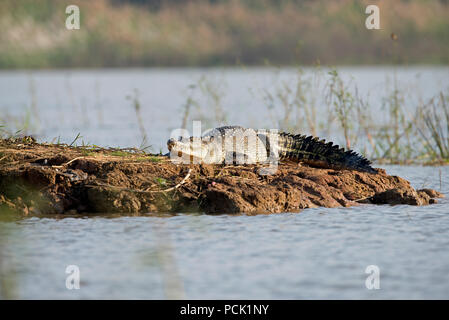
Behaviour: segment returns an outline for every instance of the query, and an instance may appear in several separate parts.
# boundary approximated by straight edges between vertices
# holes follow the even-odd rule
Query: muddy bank
[[[295,211],[316,207],[347,207],[364,203],[381,204],[391,204],[426,205],[434,203],[441,194],[431,189],[416,190],[411,187],[409,182],[397,176],[389,176],[381,169],[375,174],[344,170],[321,169],[281,163],[275,175],[262,176],[257,173],[262,166],[254,165],[236,166],[214,165],[174,165],[164,156],[143,154],[135,150],[70,147],[64,145],[38,144],[29,138],[11,140],[0,140],[0,211],[8,210],[24,214],[101,213],[195,212],[218,213],[269,213]]]

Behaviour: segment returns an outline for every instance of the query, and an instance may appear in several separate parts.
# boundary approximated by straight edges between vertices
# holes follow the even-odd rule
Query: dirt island
[[[281,163],[274,175],[259,175],[262,165],[213,165],[197,164],[185,165],[172,163],[166,156],[145,153],[135,149],[107,149],[95,146],[76,147],[63,144],[36,143],[32,137],[0,139],[0,213],[5,210],[27,215],[97,213],[121,213],[132,214],[166,212],[204,212],[209,214],[232,213],[258,214],[263,213],[297,212],[304,208],[325,207],[345,207],[367,204],[390,204],[427,205],[435,203],[442,194],[432,189],[415,190],[406,179],[389,175],[382,169],[376,169],[377,174],[346,170],[324,169],[289,163]]]

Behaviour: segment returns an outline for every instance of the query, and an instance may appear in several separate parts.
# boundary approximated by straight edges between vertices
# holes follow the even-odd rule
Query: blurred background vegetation
[[[245,65],[303,65],[320,63],[329,65],[356,64],[447,64],[449,60],[449,0],[411,0],[389,1],[340,0],[336,1],[310,0],[75,0],[1,0],[0,5],[0,68],[126,67],[149,66],[190,66]],[[65,26],[65,7],[71,4],[79,5],[81,13],[81,30],[67,30]],[[379,5],[381,30],[366,30],[365,25],[365,9],[368,4]]]

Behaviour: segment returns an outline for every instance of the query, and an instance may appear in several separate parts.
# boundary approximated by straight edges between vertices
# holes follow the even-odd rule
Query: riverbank
[[[212,214],[227,213],[265,213],[296,212],[306,208],[325,207],[346,207],[362,204],[398,204],[421,205],[433,204],[442,194],[430,189],[414,190],[408,181],[396,176],[390,176],[382,169],[377,169],[378,173],[373,174],[344,170],[321,169],[282,163],[274,175],[262,176],[257,173],[262,166],[254,165],[237,166],[205,165],[175,165],[165,156],[147,154],[135,149],[105,149],[98,147],[76,147],[59,144],[38,144],[30,137],[0,140],[0,211],[12,211],[27,215],[97,213],[122,213],[131,214],[163,212],[204,212]]]

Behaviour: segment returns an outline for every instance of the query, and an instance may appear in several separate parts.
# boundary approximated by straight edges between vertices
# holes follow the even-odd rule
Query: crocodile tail
[[[279,158],[308,164],[312,166],[337,169],[344,169],[357,170],[372,173],[376,173],[378,172],[371,167],[371,162],[362,156],[351,150],[345,151],[345,149],[333,144],[332,142],[327,142],[316,137],[303,135],[294,135],[287,133],[280,133],[278,144],[279,146]]]

